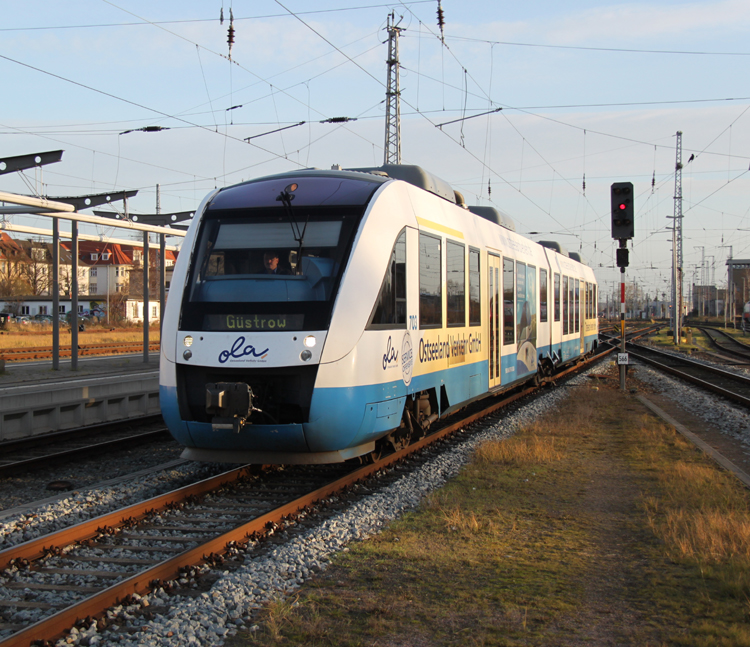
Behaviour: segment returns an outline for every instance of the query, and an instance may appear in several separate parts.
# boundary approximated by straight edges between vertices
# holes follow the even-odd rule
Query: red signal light
[[[619,209],[621,210],[625,210],[627,207],[628,206],[624,203],[620,203],[619,205]]]

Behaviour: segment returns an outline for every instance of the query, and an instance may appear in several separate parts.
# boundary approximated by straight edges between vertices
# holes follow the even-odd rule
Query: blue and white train
[[[415,166],[387,165],[376,169],[299,171],[261,178],[212,192],[199,207],[176,264],[164,319],[161,345],[160,394],[163,416],[173,436],[185,447],[184,458],[241,463],[328,463],[373,456],[386,446],[400,448],[436,421],[470,402],[554,373],[555,369],[593,351],[597,343],[597,286],[593,270],[554,243],[535,243],[515,233],[512,221],[492,207],[466,207],[461,195],[443,181]]]

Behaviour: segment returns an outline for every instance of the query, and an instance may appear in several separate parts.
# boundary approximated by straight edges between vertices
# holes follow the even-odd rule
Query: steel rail
[[[90,356],[139,352],[143,350],[143,344],[138,342],[126,342],[122,343],[103,344],[84,346],[78,346],[78,356]],[[38,348],[29,348],[7,349],[0,350],[0,358],[9,362],[52,358],[52,349],[47,347]],[[72,346],[62,346],[59,350],[59,357],[70,357],[72,353]],[[160,347],[159,341],[149,343],[149,351],[158,351]]]
[[[722,330],[703,327],[697,327],[709,340],[714,347],[719,351],[737,358],[750,359],[750,346],[741,342]],[[716,333],[726,339],[720,339],[712,336],[712,333]]]
[[[116,428],[120,428],[133,425],[155,424],[163,420],[160,413],[133,417],[117,421],[100,423],[38,435],[31,437],[0,441],[0,453],[4,453],[22,450],[32,449],[37,446],[72,441],[90,436],[109,432]]]
[[[14,634],[0,642],[0,647],[27,647],[34,640],[58,640],[81,618],[97,617],[129,595],[147,593],[154,581],[176,579],[182,567],[205,563],[211,555],[224,550],[232,542],[243,544],[255,533],[263,533],[275,524],[283,523],[284,519],[373,475],[472,423],[504,407],[539,390],[541,386],[528,386],[475,413],[433,432],[405,448],[369,464],[358,468],[334,481],[197,546],[121,581]],[[47,536],[27,542],[0,552],[0,570],[7,568],[14,559],[34,560],[43,557],[50,548],[79,542],[96,537],[98,528],[119,524],[129,518],[141,520],[174,502],[205,493],[242,477],[248,468],[242,467],[189,486],[96,518]],[[605,350],[583,362],[570,366],[555,376],[555,380],[579,370],[610,352]]]
[[[168,429],[165,427],[161,429],[77,447],[9,463],[0,464],[0,476],[5,476],[45,465],[51,462],[80,456],[84,454],[89,455],[96,453],[120,449],[146,443],[168,435]]]
[[[742,405],[747,408],[750,408],[750,398],[746,397],[707,381],[684,372],[674,367],[663,364],[652,358],[646,356],[631,349],[629,353],[640,360],[646,363],[654,366],[658,369],[734,401]],[[738,382],[748,382],[749,380],[723,370],[708,366],[683,358],[675,358],[669,355],[670,359],[674,359],[699,368],[708,372],[723,376]],[[664,355],[650,348],[648,352],[652,352]]]

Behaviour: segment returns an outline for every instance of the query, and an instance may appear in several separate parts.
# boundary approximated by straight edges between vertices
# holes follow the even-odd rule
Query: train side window
[[[406,328],[406,233],[404,229],[399,236],[392,250],[389,263],[371,318],[369,328]]]
[[[563,335],[567,335],[569,331],[569,295],[568,288],[569,280],[567,276],[563,276],[563,283],[562,287],[563,291]]]
[[[447,303],[447,326],[466,326],[466,281],[465,258],[465,246],[449,240],[446,243],[446,281]]]
[[[503,344],[513,344],[515,339],[514,307],[515,299],[515,285],[514,268],[515,264],[513,259],[504,258],[503,261],[503,328],[504,332],[503,339]]]
[[[516,310],[517,314],[516,327],[516,339],[520,344],[525,340],[524,333],[528,326],[530,318],[527,297],[528,284],[527,283],[527,267],[525,263],[516,262]]]
[[[540,323],[544,323],[548,321],[548,306],[547,269],[541,269],[539,274],[540,278],[539,290],[540,296]]]
[[[481,304],[480,281],[480,254],[479,250],[470,248],[469,253],[469,326],[476,326],[481,325]]]
[[[568,284],[568,304],[569,302],[568,315],[569,319],[568,324],[568,331],[571,335],[574,331],[575,308],[576,304],[575,293],[575,281],[573,277],[570,277]]]
[[[584,321],[589,318],[589,284],[585,281],[581,281],[581,288],[583,296]]]
[[[420,232],[419,241],[420,257],[419,261],[420,291],[419,315],[420,321],[420,328],[427,328],[442,327],[442,280],[441,239]]]
[[[592,284],[593,317],[598,319],[598,310],[597,289],[597,284]]]
[[[580,331],[580,283],[579,279],[575,279],[575,292],[574,297],[575,301],[574,314],[574,332],[577,333]]]
[[[561,288],[560,273],[554,273],[554,321],[559,323],[561,314],[560,307],[560,292]]]

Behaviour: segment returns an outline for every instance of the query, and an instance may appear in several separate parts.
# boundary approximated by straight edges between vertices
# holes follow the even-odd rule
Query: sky
[[[726,281],[726,258],[750,258],[750,44],[750,4],[743,0],[616,2],[590,0],[509,2],[504,0],[440,0],[445,22],[441,31],[437,21],[438,0],[252,0],[146,0],[1,1],[0,76],[4,83],[0,115],[0,158],[63,149],[62,162],[0,177],[0,191],[56,197],[138,189],[128,204],[129,213],[155,213],[157,183],[162,212],[193,210],[210,190],[257,177],[303,168],[379,166],[384,160],[387,18],[392,12],[399,27],[402,163],[418,165],[446,180],[472,204],[491,205],[511,216],[519,232],[534,240],[556,240],[571,251],[578,251],[595,271],[605,295],[621,280],[610,230],[610,185],[628,180],[634,184],[636,222],[626,279],[651,297],[670,293],[677,131],[681,131],[684,285]],[[13,215],[11,223],[50,229],[48,218]],[[129,233],[90,225],[83,232],[126,239]],[[231,53],[227,42],[231,14],[234,33]],[[157,133],[138,130],[151,126],[165,128]],[[348,116],[347,123],[326,122]]]

